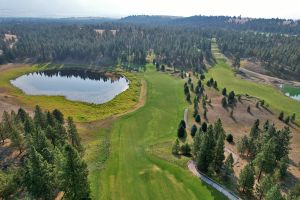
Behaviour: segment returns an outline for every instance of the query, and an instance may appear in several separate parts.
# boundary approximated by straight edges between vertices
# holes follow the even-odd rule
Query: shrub
[[[282,112],[281,112],[278,118],[279,120],[283,121],[284,117],[284,113]]]
[[[233,138],[232,134],[228,133],[230,134],[227,134],[226,138],[227,142],[232,143],[233,143]]]
[[[190,155],[191,151],[191,148],[189,144],[187,143],[186,143],[181,146],[181,150],[182,154],[187,156]]]

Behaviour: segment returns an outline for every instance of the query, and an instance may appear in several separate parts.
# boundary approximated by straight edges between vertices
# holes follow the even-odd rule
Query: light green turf
[[[180,119],[182,119],[184,109],[187,105],[184,100],[183,89],[183,81],[180,79],[176,79],[165,73],[156,72],[153,66],[148,65],[147,70],[144,75],[147,82],[147,97],[146,104],[138,110],[120,118],[113,122],[111,129],[100,129],[98,135],[110,134],[111,140],[111,153],[107,161],[103,170],[96,170],[94,169],[90,178],[93,197],[96,199],[126,199],[130,200],[153,199],[157,200],[160,199],[201,199],[205,200],[216,199],[220,200],[225,199],[220,193],[203,183],[191,174],[186,167],[186,159],[177,162],[182,164],[171,163],[168,159],[164,160],[162,155],[159,159],[154,153],[161,152],[167,154],[172,158],[170,141],[174,141],[176,137],[176,129]],[[97,158],[102,155],[100,151],[92,153],[87,149],[89,156],[87,161],[91,167],[97,164]],[[159,150],[155,152],[156,144],[164,144],[159,146]],[[107,130],[111,130],[109,134]],[[177,159],[175,157],[171,160]]]
[[[0,91],[4,91],[2,95],[13,96],[18,101],[21,106],[33,108],[36,105],[40,105],[43,109],[52,110],[56,108],[62,111],[65,116],[72,116],[76,122],[85,122],[99,120],[104,119],[113,115],[122,113],[128,110],[138,102],[140,91],[140,87],[141,85],[139,75],[137,74],[120,71],[120,73],[124,74],[130,81],[130,88],[118,95],[112,100],[106,103],[98,105],[72,101],[66,99],[62,96],[34,96],[26,95],[20,90],[10,84],[10,80],[14,79],[24,74],[35,71],[40,70],[45,68],[45,66],[36,66],[27,66],[12,68],[6,70],[0,71]]]
[[[278,112],[283,111],[287,114],[292,115],[290,114],[296,113],[298,123],[300,120],[300,102],[292,99],[286,96],[278,89],[270,85],[259,83],[254,82],[242,79],[236,76],[232,69],[225,60],[223,55],[218,51],[217,47],[213,41],[212,46],[212,50],[214,54],[217,61],[216,65],[210,69],[206,75],[206,80],[212,77],[218,82],[218,87],[221,89],[226,87],[228,92],[233,90],[238,94],[248,94],[256,97],[262,100],[265,100],[267,104],[271,105],[271,108],[275,109],[275,113],[278,114]]]

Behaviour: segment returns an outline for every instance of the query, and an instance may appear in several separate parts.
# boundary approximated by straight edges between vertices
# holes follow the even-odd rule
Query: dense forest
[[[9,162],[4,160],[0,162],[0,184],[0,198],[9,199],[13,198],[13,196],[17,199],[53,199],[62,192],[65,199],[89,199],[90,195],[89,184],[87,178],[88,173],[87,166],[83,159],[84,149],[80,141],[77,130],[72,118],[70,117],[65,121],[63,114],[58,109],[51,112],[43,112],[39,106],[35,106],[34,117],[32,117],[21,108],[16,113],[12,111],[10,114],[5,111],[0,124],[0,135],[1,143],[5,143],[6,138],[11,140],[9,146],[18,154],[17,159],[20,162]]]
[[[251,19],[247,18],[218,16],[214,17],[196,16],[186,18],[166,16],[131,16],[118,20],[99,18],[90,18],[42,19],[0,19],[0,63],[29,61],[34,62],[75,63],[97,66],[112,66],[118,64],[133,67],[145,64],[147,55],[152,51],[156,56],[156,62],[180,69],[192,69],[196,71],[206,68],[207,63],[213,62],[210,44],[211,38],[215,37],[222,52],[233,58],[250,58],[260,61],[266,69],[276,75],[285,74],[300,74],[300,30],[298,21],[277,19]]]
[[[74,61],[97,65],[113,65],[118,62],[125,65],[134,64],[144,65],[146,56],[149,51],[154,51],[157,56],[157,61],[163,62],[174,67],[198,67],[204,64],[204,58],[209,62],[212,58],[210,47],[210,38],[208,34],[198,29],[182,29],[179,27],[147,27],[106,23],[101,25],[68,25],[46,24],[16,25],[5,24],[1,26],[0,33],[4,39],[5,33],[9,33],[17,36],[18,40],[15,45],[11,45],[14,41],[9,40],[0,44],[3,51],[0,62],[12,62],[16,60],[29,58],[38,62]]]
[[[216,36],[219,47],[223,53],[231,57],[254,58],[258,60],[263,62],[264,67],[269,71],[273,72],[274,74],[278,75],[286,73],[295,73],[300,75],[300,36],[293,36],[274,34],[267,34],[251,32],[223,31],[218,31]]]

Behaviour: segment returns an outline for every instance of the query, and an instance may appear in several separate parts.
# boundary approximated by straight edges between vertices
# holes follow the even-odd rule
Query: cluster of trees
[[[288,116],[284,117],[284,112],[280,112],[279,117],[278,115],[278,119],[282,121],[287,124],[291,123],[289,122],[295,123],[296,118],[296,114],[294,113],[290,116]]]
[[[59,192],[64,192],[64,198],[69,199],[90,199],[90,193],[89,184],[87,179],[88,173],[87,166],[83,159],[84,149],[82,145],[75,125],[71,117],[67,118],[66,123],[62,113],[56,109],[51,112],[43,112],[39,106],[36,106],[33,119],[21,107],[16,114],[13,110],[10,115],[6,110],[3,114],[3,118],[0,124],[0,136],[3,143],[8,138],[11,142],[11,147],[19,151],[21,165],[16,167],[12,166],[4,171],[1,170],[0,177],[4,175],[4,180],[0,179],[0,196],[5,199],[19,191],[25,191],[27,197],[38,199],[54,199]]]
[[[228,106],[233,106],[236,102],[236,96],[234,92],[234,91],[229,92],[228,96],[227,93],[227,89],[225,88],[223,88],[222,93],[223,97],[221,101],[223,107],[226,108]]]
[[[274,74],[281,76],[288,77],[288,75],[296,74],[300,75],[300,36],[291,36],[275,34],[267,34],[251,32],[225,31],[216,32],[217,36],[217,42],[219,47],[223,53],[229,56],[234,58],[234,64],[239,68],[239,63],[240,57],[245,58],[254,58],[257,60],[261,61],[263,65],[266,69]]]
[[[118,62],[126,66],[131,65],[144,65],[146,61],[146,56],[150,50],[155,52],[156,60],[161,63],[180,68],[193,68],[197,70],[205,68],[204,60],[211,61],[212,59],[210,39],[212,37],[200,28],[183,29],[179,27],[162,26],[156,27],[129,24],[107,23],[98,25],[86,24],[66,24],[46,23],[18,24],[17,26],[14,22],[6,23],[0,22],[0,49],[4,51],[1,57],[1,63],[14,61],[17,59],[31,58],[39,62],[72,61],[81,62],[98,65],[112,65]],[[3,37],[8,31],[18,37],[18,41],[11,49],[8,43],[4,42]],[[115,32],[109,31],[114,30]]]
[[[225,161],[224,148],[225,138],[226,136],[220,118],[214,124],[210,124],[209,126],[205,128],[201,127],[197,132],[194,138],[193,153],[195,157],[197,168],[201,171],[207,173],[214,173],[221,174],[225,177],[229,177],[227,176],[232,172],[232,168],[234,161],[232,155],[229,155]]]
[[[272,199],[278,195],[278,199],[283,199],[280,192],[277,182],[286,176],[289,160],[291,133],[288,127],[286,127],[281,130],[277,130],[274,125],[270,125],[269,121],[265,122],[262,129],[259,127],[260,121],[256,119],[251,129],[249,136],[243,136],[238,143],[238,150],[240,154],[248,158],[250,161],[241,171],[239,179],[239,185],[242,191],[251,193],[253,191],[256,177],[257,181],[255,188],[255,192],[259,199],[263,197],[266,199]]]

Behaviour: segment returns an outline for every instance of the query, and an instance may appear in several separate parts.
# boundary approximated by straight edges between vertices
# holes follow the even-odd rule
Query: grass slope
[[[172,77],[164,73],[159,73],[155,71],[153,66],[149,65],[144,75],[147,82],[147,100],[145,106],[134,112],[120,118],[113,122],[111,129],[106,128],[98,130],[98,135],[103,135],[108,134],[107,130],[110,130],[111,154],[105,165],[104,170],[93,170],[90,180],[94,199],[127,199],[131,200],[138,199],[203,199],[207,200],[212,199],[224,199],[226,198],[212,188],[201,182],[186,169],[159,158],[151,153],[152,145],[175,140],[178,121],[183,118],[183,111],[186,105],[183,94],[183,81]],[[88,148],[89,157],[87,160],[90,166],[97,164],[101,152],[90,152]],[[171,146],[167,144],[165,151],[169,152],[171,158]]]
[[[217,48],[216,44],[213,41],[212,46],[212,51],[216,58],[217,64],[209,70],[206,76],[207,80],[212,77],[218,82],[218,87],[221,89],[226,87],[228,92],[233,90],[238,94],[248,94],[256,97],[262,100],[265,100],[267,104],[268,104],[278,112],[283,111],[287,114],[292,115],[290,114],[296,113],[296,116],[298,116],[298,121],[299,123],[300,111],[300,102],[292,99],[286,96],[280,91],[276,88],[272,86],[261,83],[257,83],[249,81],[236,77],[233,71]]]
[[[130,80],[130,87],[124,92],[118,95],[112,100],[106,103],[97,105],[79,102],[70,101],[66,99],[62,96],[32,96],[26,95],[20,90],[16,88],[10,84],[10,80],[14,79],[24,74],[43,69],[46,67],[35,66],[25,66],[14,68],[10,68],[6,70],[0,71],[0,91],[4,90],[6,94],[11,95],[23,106],[27,107],[32,108],[36,105],[40,105],[43,109],[52,110],[56,108],[62,111],[65,116],[72,116],[76,122],[85,122],[99,120],[104,119],[112,115],[119,114],[129,109],[137,103],[139,98],[141,82],[140,84],[140,77],[136,74],[125,72],[120,72],[123,74]]]

